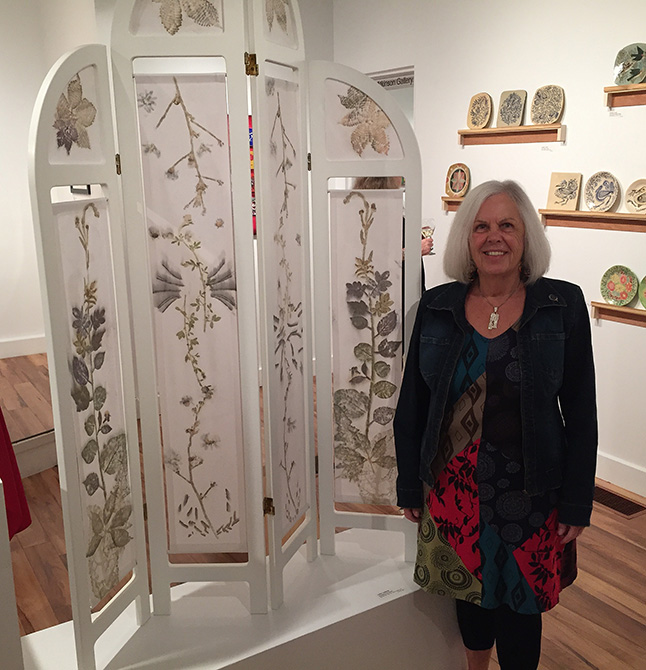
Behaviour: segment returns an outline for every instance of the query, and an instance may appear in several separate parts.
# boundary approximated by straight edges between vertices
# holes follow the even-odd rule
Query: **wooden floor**
[[[646,513],[628,519],[596,503],[591,526],[578,541],[579,578],[561,594],[561,603],[544,617],[544,639],[540,670],[646,670]],[[33,632],[72,619],[57,471],[53,468],[23,480],[33,520],[32,526],[11,539],[11,547],[21,634]],[[19,411],[29,394],[23,385],[20,393],[7,387],[7,379],[20,379],[21,386],[32,377],[37,381],[43,373],[43,361],[37,358],[32,362],[39,372],[29,371],[24,360],[10,359],[0,360],[0,405],[9,424],[6,400],[10,398]],[[497,670],[499,666],[493,659],[490,667]],[[38,419],[38,425],[45,426],[46,422]]]

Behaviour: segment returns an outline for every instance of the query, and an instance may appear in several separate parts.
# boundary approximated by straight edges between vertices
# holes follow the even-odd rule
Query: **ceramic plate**
[[[525,90],[515,90],[511,91],[505,91],[501,94],[497,120],[497,127],[516,127],[522,125],[525,105],[527,94]]]
[[[641,281],[639,285],[638,293],[641,304],[646,308],[646,277],[644,277]]]
[[[615,60],[614,72],[615,76],[615,84],[620,85],[625,85],[643,83],[646,79],[646,43],[634,43],[624,47],[619,51]]]
[[[582,177],[581,173],[566,173],[554,172],[551,176],[547,202],[547,209],[557,209],[573,211],[577,209],[578,205],[581,181]]]
[[[487,126],[491,117],[493,106],[491,97],[487,92],[482,92],[472,96],[469,106],[467,118],[467,126],[471,129],[481,129]]]
[[[589,210],[604,212],[609,210],[614,204],[619,194],[619,182],[611,173],[603,171],[596,173],[590,177],[586,183],[584,193],[585,203]]]
[[[636,275],[627,267],[620,265],[615,265],[608,269],[602,277],[600,286],[602,297],[607,303],[620,306],[624,306],[630,303],[637,293],[639,285],[639,281]]]
[[[450,167],[447,173],[445,189],[447,196],[452,197],[461,197],[468,191],[470,180],[470,173],[469,168],[464,164],[458,163],[450,166]]]
[[[625,198],[626,207],[629,212],[638,213],[646,213],[646,179],[639,179],[634,182],[627,188]]]
[[[538,89],[534,95],[531,105],[530,115],[532,124],[540,125],[557,123],[561,117],[564,106],[564,91],[562,87],[555,85],[546,85]]]

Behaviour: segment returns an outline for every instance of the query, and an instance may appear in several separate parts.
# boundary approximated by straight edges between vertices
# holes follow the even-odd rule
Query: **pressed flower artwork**
[[[125,427],[119,357],[107,227],[107,212],[104,201],[92,201],[82,206],[72,202],[56,206],[62,244],[65,250],[64,270],[70,321],[71,349],[69,363],[71,379],[70,392],[77,414],[78,459],[86,518],[85,526],[86,554],[93,606],[106,596],[134,566],[134,555],[130,549],[132,504],[130,492],[127,452],[129,447]]]
[[[172,35],[176,34],[182,26],[184,19],[184,15],[194,22],[199,26],[206,27],[221,26],[220,17],[218,10],[210,0],[150,0],[154,3],[159,4],[159,18],[165,30]]]
[[[268,372],[269,388],[276,417],[272,422],[271,444],[279,451],[279,485],[277,513],[281,515],[283,530],[287,531],[306,510],[305,449],[307,442],[307,428],[305,418],[305,388],[303,376],[303,249],[301,245],[301,234],[303,223],[301,211],[302,189],[298,85],[285,81],[271,78],[266,80],[268,144],[270,187],[264,209],[268,214],[265,224],[271,235],[271,243],[265,245],[266,296],[272,310],[273,340],[272,346],[274,369]]]
[[[336,490],[335,501],[377,504],[394,504],[394,486],[396,473],[392,427],[401,373],[401,262],[402,194],[398,191],[353,191],[332,195],[333,253],[333,310],[334,439]]]
[[[138,109],[141,139],[150,269],[150,289],[154,312],[155,341],[169,519],[170,551],[244,551],[246,546],[244,522],[244,475],[242,451],[242,413],[240,393],[236,281],[235,276],[229,159],[227,125],[226,87],[224,76],[169,76],[137,77]]]
[[[58,148],[64,148],[69,157],[73,146],[83,149],[91,149],[90,137],[87,129],[95,122],[97,111],[95,105],[84,96],[80,73],[77,73],[68,83],[65,92],[61,93],[57,106],[53,126],[56,132],[56,143]]]
[[[294,22],[294,12],[291,0],[264,0],[265,14],[264,18],[265,22],[264,30],[266,38],[270,41],[279,44],[292,47],[296,46],[297,37]]]

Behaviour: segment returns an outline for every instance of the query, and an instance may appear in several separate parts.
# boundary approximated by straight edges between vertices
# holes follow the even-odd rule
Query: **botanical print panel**
[[[149,250],[151,298],[154,304],[155,340],[168,504],[170,551],[245,551],[242,415],[240,391],[236,279],[235,275],[225,76],[221,75],[136,76]]]
[[[130,31],[136,35],[163,35],[217,33],[221,33],[224,25],[223,19],[222,0],[139,0],[135,3],[130,22]]]
[[[341,81],[327,79],[325,83],[325,115],[326,149],[329,160],[352,160],[360,158],[370,160],[399,159],[403,158],[403,150],[397,134],[388,117],[373,99],[360,90]]]
[[[69,391],[75,406],[75,445],[77,468],[82,484],[82,503],[84,507],[84,533],[89,582],[91,589],[91,607],[95,606],[135,566],[135,554],[131,526],[132,505],[127,455],[128,448],[138,450],[138,436],[126,435],[120,355],[116,325],[115,301],[107,207],[104,199],[90,199],[54,205],[63,256],[65,295],[69,324]]]
[[[335,498],[336,502],[357,502],[373,504],[395,504],[396,467],[392,426],[402,372],[402,256],[403,193],[400,189],[330,192],[332,302]]]
[[[269,42],[293,48],[298,48],[298,39],[295,24],[294,12],[292,4],[292,0],[264,0],[265,13],[264,14],[264,31],[265,37]]]
[[[98,109],[97,92],[97,72],[93,65],[81,70],[70,79],[60,93],[55,113],[52,119],[48,153],[50,164],[56,165],[65,164],[96,164],[103,160],[100,131],[101,115],[102,110]]]
[[[306,388],[303,376],[303,315],[304,269],[306,248],[302,246],[303,225],[301,202],[303,198],[301,125],[298,84],[268,77],[265,82],[265,128],[269,129],[264,139],[266,145],[264,154],[269,160],[264,191],[266,217],[260,223],[263,240],[263,254],[266,277],[265,291],[272,328],[270,352],[272,365],[267,372],[268,392],[272,399],[271,438],[272,450],[278,450],[280,460],[278,473],[277,512],[284,533],[307,511],[306,450],[308,439],[306,419]]]

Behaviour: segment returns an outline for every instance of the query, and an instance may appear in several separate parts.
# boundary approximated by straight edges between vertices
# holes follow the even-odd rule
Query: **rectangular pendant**
[[[499,316],[499,315],[495,309],[494,310],[490,315],[488,326],[488,330],[497,329],[498,326]]]

